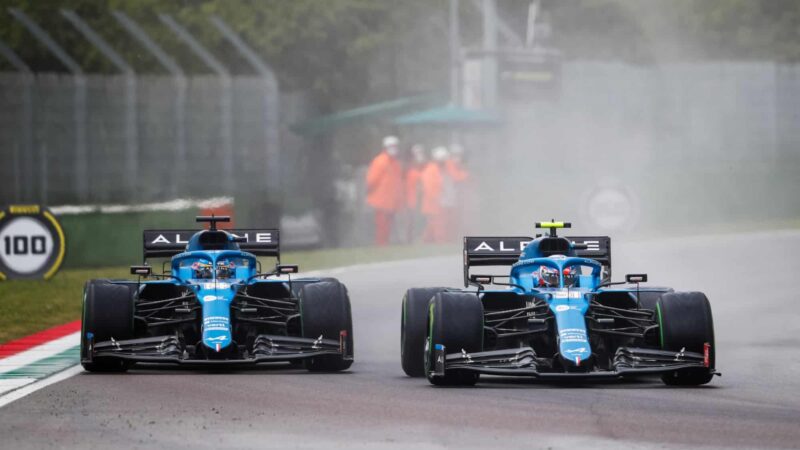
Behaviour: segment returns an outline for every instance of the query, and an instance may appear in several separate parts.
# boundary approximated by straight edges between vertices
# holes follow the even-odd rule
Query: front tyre
[[[81,349],[82,365],[85,370],[92,372],[124,372],[132,365],[127,361],[115,358],[93,358],[89,361],[89,335],[94,342],[108,341],[112,339],[123,340],[134,338],[134,291],[130,285],[124,284],[114,284],[106,280],[90,280],[85,285],[84,291],[81,336]]]
[[[335,279],[327,279],[323,281],[304,285],[299,292],[299,296],[302,336],[311,339],[316,339],[320,336],[326,339],[339,340],[342,332],[346,333],[345,340],[348,354],[353,355],[353,334],[350,302],[346,287]],[[353,359],[344,359],[342,355],[324,355],[310,358],[304,362],[306,369],[310,371],[334,372],[348,369],[353,363]]]
[[[433,374],[435,351],[435,345],[444,345],[446,353],[458,353],[462,351],[469,353],[479,352],[483,350],[483,306],[478,295],[458,292],[439,292],[430,300],[428,308],[428,331],[425,346],[425,374],[430,383],[441,386],[472,386],[479,380],[479,373],[466,370],[445,370],[445,376],[438,376]]]
[[[678,293],[667,293],[661,296],[656,304],[656,311],[660,329],[661,347],[665,350],[678,352],[684,350],[703,354],[705,344],[709,344],[709,368],[702,368],[686,369],[672,372],[662,375],[662,380],[666,385],[686,386],[707,384],[713,377],[713,370],[715,366],[715,348],[713,322],[711,307],[707,297],[702,292],[682,292]]]
[[[408,290],[403,298],[401,320],[401,362],[403,370],[409,377],[425,377],[425,344],[428,320],[428,304],[434,295],[445,290],[445,288],[436,287],[434,288],[413,288]]]

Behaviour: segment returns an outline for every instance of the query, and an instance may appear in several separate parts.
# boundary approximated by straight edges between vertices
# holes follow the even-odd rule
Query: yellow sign
[[[49,279],[59,270],[65,255],[65,236],[63,230],[54,215],[46,208],[36,205],[12,205],[0,211],[0,280],[11,279]]]

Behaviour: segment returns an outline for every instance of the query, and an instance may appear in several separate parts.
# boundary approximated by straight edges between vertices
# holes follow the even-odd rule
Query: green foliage
[[[413,91],[445,90],[448,78],[448,0],[109,0],[0,0],[0,9],[20,8],[50,33],[87,72],[114,73],[116,69],[59,14],[61,7],[75,10],[141,73],[165,73],[154,58],[127,34],[109,13],[119,9],[134,19],[191,74],[211,72],[158,18],[159,13],[170,14],[183,25],[235,74],[252,74],[251,69],[208,21],[210,15],[219,15],[276,70],[283,90],[310,90],[321,110],[334,110],[407,95]],[[543,10],[553,24],[555,46],[569,59],[620,60],[650,64],[668,60],[726,59],[762,59],[780,61],[800,61],[800,0],[542,0]],[[16,21],[7,12],[0,15],[0,39],[14,49],[36,71],[65,71],[64,67]],[[471,0],[461,0],[462,43],[468,46],[479,45],[482,31],[480,13]],[[498,12],[520,35],[524,35],[528,0],[497,0]],[[9,68],[5,61],[0,61],[0,70]]]
[[[800,1],[794,0],[542,0],[544,14],[550,15],[554,33],[554,43],[569,58],[615,60],[649,63],[707,59],[800,61]],[[529,0],[508,0],[498,2],[504,7],[507,20],[515,22],[517,29],[524,29],[526,17],[519,12],[525,11]]]
[[[205,73],[211,71],[157,18],[160,13],[169,14],[185,27],[234,73],[252,73],[252,69],[245,63],[208,20],[211,15],[219,15],[276,70],[284,89],[311,89],[335,101],[343,98],[363,96],[369,83],[371,61],[379,61],[395,53],[397,43],[413,37],[414,23],[425,23],[429,17],[446,13],[446,0],[407,0],[402,2],[365,0],[186,0],[181,2],[108,0],[0,0],[0,9],[18,8],[24,11],[52,35],[87,72],[114,73],[115,69],[58,12],[61,8],[73,9],[132,64],[138,73],[164,73],[157,61],[123,30],[109,12],[116,10],[123,11],[131,17],[189,73]],[[60,63],[19,24],[7,13],[0,16],[0,37],[37,71],[65,71]],[[427,41],[427,50],[436,45],[448,48],[443,38]],[[439,36],[446,36],[446,30],[434,29]],[[436,72],[446,73],[446,65]]]

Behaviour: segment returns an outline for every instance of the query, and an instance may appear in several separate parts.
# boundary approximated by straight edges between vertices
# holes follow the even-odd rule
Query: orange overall
[[[424,169],[421,176],[422,186],[421,212],[426,217],[426,227],[422,238],[426,242],[440,243],[445,241],[446,237],[446,218],[444,209],[442,206],[442,195],[444,184],[444,171],[440,164],[435,162],[429,162]]]
[[[387,245],[389,241],[394,214],[402,208],[403,200],[402,166],[399,161],[384,151],[373,159],[366,174],[367,204],[375,209],[375,245]]]

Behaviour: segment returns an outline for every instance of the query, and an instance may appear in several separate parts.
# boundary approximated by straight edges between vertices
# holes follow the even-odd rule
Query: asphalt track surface
[[[335,275],[348,285],[353,303],[356,363],[348,373],[325,375],[282,369],[208,373],[185,370],[135,370],[123,375],[100,375],[84,373],[47,387],[0,409],[0,448],[411,448],[564,448],[580,446],[595,448],[765,448],[800,448],[800,312],[796,258],[800,253],[800,232],[775,232],[614,244],[615,273],[648,272],[652,284],[707,292],[714,308],[718,366],[723,375],[701,388],[670,388],[655,380],[594,384],[564,385],[485,377],[476,388],[433,388],[424,380],[404,377],[399,362],[400,297],[408,286],[460,285],[460,260],[458,256],[389,263],[338,270]]]

